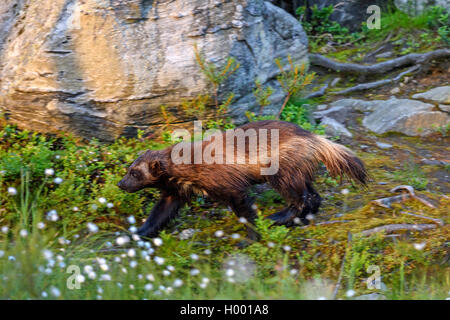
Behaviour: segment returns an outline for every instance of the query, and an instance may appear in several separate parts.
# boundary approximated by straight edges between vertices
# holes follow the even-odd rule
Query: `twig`
[[[438,224],[438,225],[443,226],[444,224],[443,220],[435,218],[432,218],[427,216],[415,214],[407,212],[402,211],[399,213],[403,214],[408,215],[415,217],[424,219],[428,220],[433,221]]]
[[[382,232],[390,233],[401,230],[422,231],[430,229],[435,229],[437,225],[433,224],[390,224],[392,225],[387,225],[378,227],[360,232],[359,234],[363,236],[367,236],[371,235],[375,233]]]
[[[359,91],[371,89],[378,87],[398,81],[406,75],[419,69],[421,67],[417,65],[401,73],[395,77],[390,79],[381,80],[373,82],[360,84],[340,91],[334,92],[330,92],[330,94],[336,95],[341,94],[345,94],[356,91]]]
[[[328,225],[338,223],[347,223],[351,221],[349,220],[333,220],[329,221],[322,222],[315,224],[310,224],[299,228],[303,229],[314,226],[324,225]]]
[[[325,95],[327,89],[329,85],[328,82],[324,84],[318,91],[311,93],[303,98],[308,99],[319,97]]]
[[[343,63],[337,62],[319,54],[310,54],[309,56],[311,64],[327,68],[339,72],[365,74],[383,74],[389,71],[406,65],[417,64],[422,64],[432,59],[448,57],[450,56],[450,49],[440,49],[422,54],[417,53],[413,53],[386,61],[368,66],[352,63]]]

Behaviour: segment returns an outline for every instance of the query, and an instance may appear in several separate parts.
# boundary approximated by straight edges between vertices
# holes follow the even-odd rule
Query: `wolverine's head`
[[[128,169],[126,174],[118,184],[118,187],[125,191],[133,193],[147,187],[155,186],[164,172],[164,165],[161,151],[156,151],[148,150],[134,161]]]

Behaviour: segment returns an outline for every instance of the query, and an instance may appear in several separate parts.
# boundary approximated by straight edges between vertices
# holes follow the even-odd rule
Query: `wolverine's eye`
[[[139,176],[140,175],[136,172],[138,171],[131,171],[130,174],[131,176],[137,179]]]

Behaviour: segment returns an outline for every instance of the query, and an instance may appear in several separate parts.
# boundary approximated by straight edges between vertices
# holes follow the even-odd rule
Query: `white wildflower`
[[[56,210],[50,210],[47,214],[47,220],[55,222],[56,221],[60,218],[59,217]]]
[[[239,220],[240,223],[246,224],[248,222],[246,218],[244,217],[240,217]]]
[[[48,250],[49,249],[44,249],[42,252],[44,257],[46,260],[50,260],[53,256],[53,255],[52,251]]]
[[[215,232],[215,236],[219,238],[223,236],[224,234],[225,233],[221,230],[219,230]]]
[[[161,257],[156,256],[155,255],[154,260],[158,265],[160,265],[164,264],[165,259]]]
[[[156,246],[160,246],[164,243],[163,242],[161,238],[155,238],[154,237],[153,242]]]
[[[196,260],[200,259],[198,258],[200,257],[196,254],[194,253],[190,255],[191,259]]]
[[[89,231],[89,232],[94,233],[98,232],[99,229],[97,225],[91,222],[89,222],[88,224],[87,222],[87,227]]]
[[[129,242],[130,238],[129,240],[129,237],[125,236],[120,236],[122,237],[118,237],[116,240],[116,243],[121,246],[122,245],[123,245]]]
[[[98,200],[101,204],[105,204],[107,202],[106,198],[102,197],[101,196]]]
[[[105,281],[111,281],[111,276],[108,274],[103,274],[102,276],[101,274],[100,280]]]
[[[130,232],[134,234],[135,233],[137,232],[137,228],[135,226],[131,226],[129,229]]]
[[[353,290],[351,289],[346,292],[346,296],[349,297],[349,298],[354,296],[356,292]],[[344,190],[346,190],[345,188]]]
[[[132,258],[136,256],[136,253],[135,249],[129,249],[127,253],[128,256]]]
[[[153,289],[153,285],[149,283],[145,285],[144,288],[146,291],[149,291]]]
[[[183,281],[180,279],[175,279],[173,285],[175,287],[181,287],[183,285]]]
[[[58,298],[61,294],[60,290],[57,288],[52,286],[50,289],[51,294],[55,297]]]
[[[228,269],[226,270],[226,274],[228,277],[232,277],[235,273],[236,272],[232,269]]]
[[[423,242],[421,243],[416,243],[414,244],[414,248],[417,250],[423,250],[425,248],[426,244],[427,243]]]
[[[197,269],[192,269],[190,272],[191,275],[194,276],[199,274],[201,272]]]
[[[75,280],[79,283],[84,283],[85,281],[85,277],[83,275],[79,274],[75,277]]]

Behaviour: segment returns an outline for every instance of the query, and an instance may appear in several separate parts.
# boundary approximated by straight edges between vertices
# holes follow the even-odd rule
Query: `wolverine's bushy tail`
[[[320,136],[315,136],[317,142],[314,146],[317,158],[324,163],[328,171],[332,177],[345,176],[364,185],[367,185],[369,178],[367,171],[362,161],[349,149],[341,145],[332,142]]]

